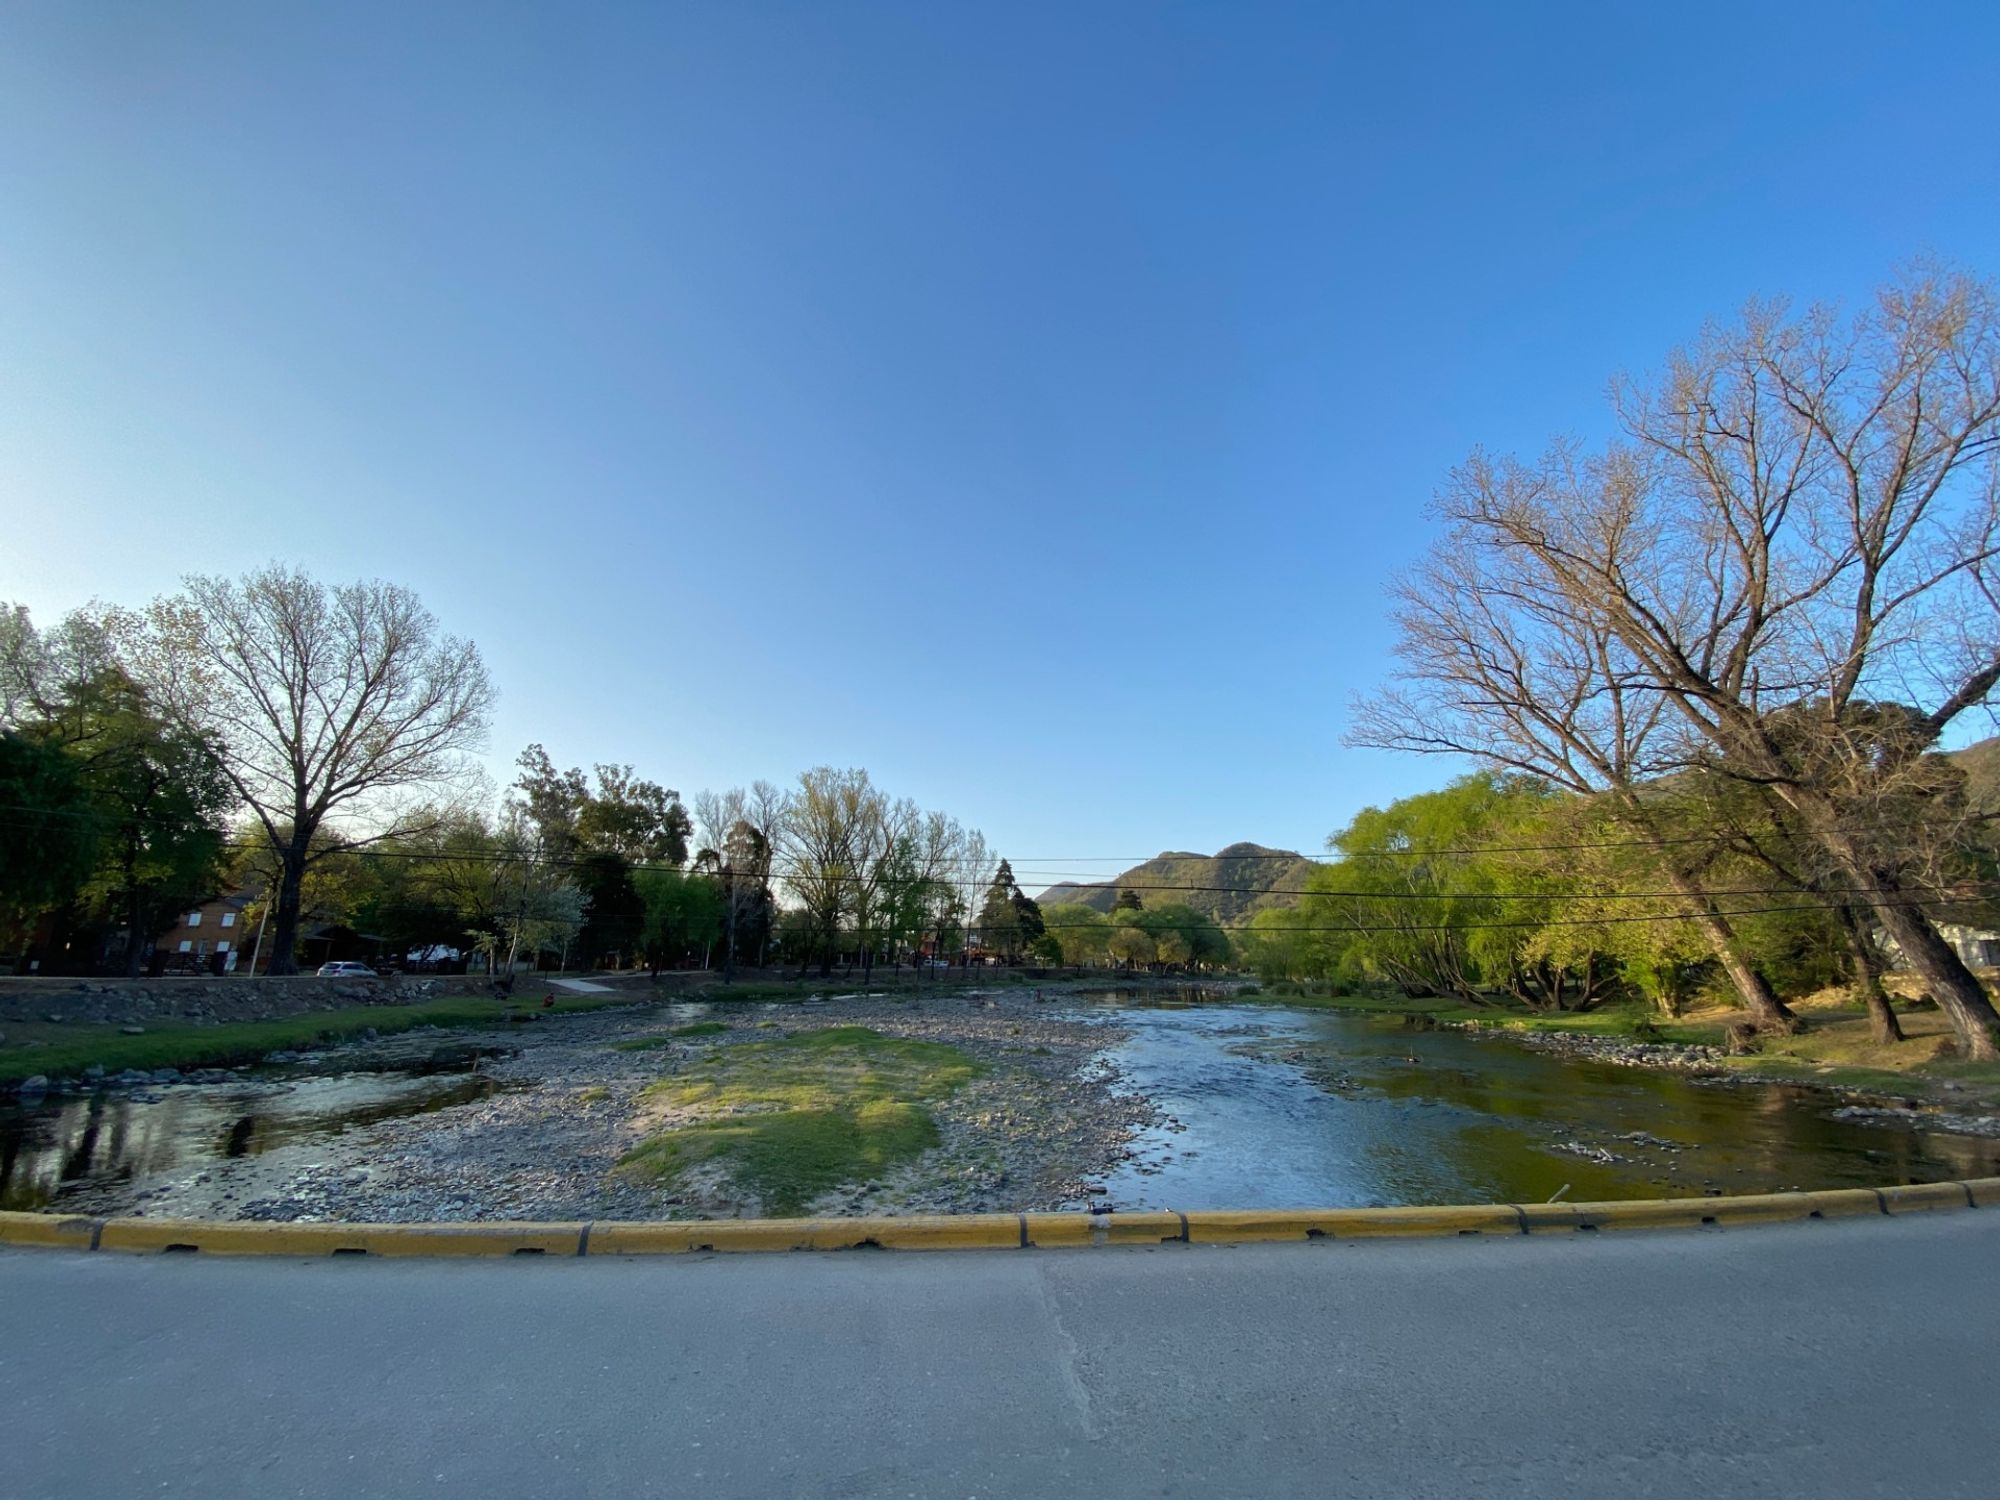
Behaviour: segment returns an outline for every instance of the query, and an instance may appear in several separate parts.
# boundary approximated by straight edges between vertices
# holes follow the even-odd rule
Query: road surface
[[[615,1261],[283,1261],[0,1252],[0,1491],[15,1500],[62,1496],[340,1497],[915,1496],[919,1497],[1260,1495],[1415,1496],[1992,1496],[2000,1493],[1992,1394],[2000,1374],[2000,1211],[1750,1229],[1426,1242],[918,1254],[862,1252]]]

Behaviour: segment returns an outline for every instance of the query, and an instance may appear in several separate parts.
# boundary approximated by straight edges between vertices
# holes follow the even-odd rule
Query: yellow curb
[[[1185,1216],[1191,1243],[1238,1243],[1313,1238],[1345,1239],[1486,1234],[1517,1235],[1523,1231],[1519,1214],[1511,1205],[1404,1207],[1308,1211],[1190,1212]]]
[[[1116,1244],[1156,1244],[1183,1238],[1182,1216],[1173,1212],[1140,1212],[1103,1214],[1057,1213],[1022,1215],[1026,1245],[1039,1248],[1058,1248]]]
[[[2000,1207],[2000,1178],[1970,1179],[1964,1183],[1973,1204],[1978,1207]]]
[[[1871,1189],[1800,1193],[1520,1206],[1523,1225],[1531,1233],[1763,1223],[1882,1214],[1882,1204]]]
[[[1021,1243],[1020,1217],[1009,1213],[812,1220],[728,1220],[673,1223],[600,1223],[593,1225],[587,1243],[588,1255],[626,1255],[688,1253],[698,1251],[741,1252],[875,1248],[903,1249],[1018,1248]]]
[[[193,1250],[208,1254],[298,1256],[365,1253],[370,1255],[443,1257],[530,1254],[573,1256],[579,1254],[584,1224],[410,1224],[256,1223],[114,1219],[104,1223],[98,1248],[142,1252]]]
[[[13,1244],[90,1249],[96,1221],[84,1216],[68,1216],[21,1212],[0,1212],[0,1244]]]
[[[885,1218],[599,1223],[302,1224],[115,1219],[101,1223],[85,1216],[0,1212],[0,1244],[145,1252],[191,1250],[214,1254],[294,1256],[363,1253],[385,1256],[626,1255],[723,1251],[1081,1247],[1178,1241],[1211,1244],[1297,1240],[1572,1232],[1582,1229],[1656,1228],[1765,1223],[2000,1205],[2000,1179],[1855,1190],[1598,1203],[1257,1211],[943,1215]]]
[[[870,1238],[882,1247],[892,1249],[1019,1248],[1023,1240],[1020,1214],[964,1214],[864,1220],[871,1228]]]
[[[1896,1186],[1880,1189],[1880,1196],[1886,1211],[1892,1214],[1899,1214],[1944,1209],[1962,1209],[1973,1205],[1968,1190],[1961,1182]]]

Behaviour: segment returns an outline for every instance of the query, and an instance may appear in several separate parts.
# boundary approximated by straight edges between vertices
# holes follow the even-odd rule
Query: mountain
[[[1175,903],[1185,904],[1225,925],[1239,924],[1261,909],[1290,906],[1314,863],[1299,854],[1246,842],[1230,845],[1212,856],[1178,851],[1166,851],[1107,882],[1086,884],[1066,882],[1049,887],[1036,898],[1042,906],[1073,902],[1110,913],[1121,889],[1133,889],[1148,908]]]
[[[2000,737],[1992,737],[1947,754],[1948,758],[1956,763],[1966,774],[1968,799],[1975,810],[1991,815],[2000,812]]]

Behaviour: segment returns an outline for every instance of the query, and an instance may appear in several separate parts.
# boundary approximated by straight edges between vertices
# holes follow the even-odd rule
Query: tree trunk
[[[1836,916],[1848,946],[1855,990],[1859,991],[1868,1009],[1874,1042],[1885,1045],[1905,1039],[1881,979],[1880,970],[1869,934],[1853,908],[1843,903],[1837,907]]]
[[[123,967],[126,978],[136,978],[140,975],[148,933],[142,931],[141,921],[144,904],[136,876],[136,850],[128,843],[123,869],[125,902],[127,919],[127,936]]]
[[[278,851],[281,863],[279,886],[275,907],[272,952],[265,971],[269,975],[294,975],[298,973],[296,953],[302,905],[302,883],[305,863],[303,846],[294,845]]]
[[[1962,1056],[1973,1061],[2000,1061],[2000,1017],[1985,990],[1929,918],[1901,888],[1896,878],[1872,867],[1840,826],[1837,808],[1827,802],[1810,802],[1799,788],[1785,799],[1806,816],[1808,826],[1850,883],[1858,891],[1908,963],[1923,980],[1950,1021]]]
[[[1962,1056],[1975,1061],[2000,1061],[2000,1017],[1980,983],[1923,912],[1893,899],[1870,900],[1876,915],[1910,965],[1924,981],[1952,1025]]]
[[[1705,889],[1668,859],[1664,863],[1670,886],[1695,909],[1689,914],[1702,933],[1760,1031],[1790,1035],[1798,1030],[1798,1021],[1744,955],[1731,923],[1716,910]]]

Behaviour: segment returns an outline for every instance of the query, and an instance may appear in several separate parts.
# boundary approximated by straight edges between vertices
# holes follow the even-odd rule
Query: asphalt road
[[[1993,1496],[2000,1493],[1994,1389],[2000,1378],[2000,1211],[1725,1231],[1393,1243],[926,1254],[862,1253],[536,1262],[278,1261],[0,1251],[0,1493],[15,1500],[78,1495],[495,1497],[1192,1495],[1479,1496]]]

